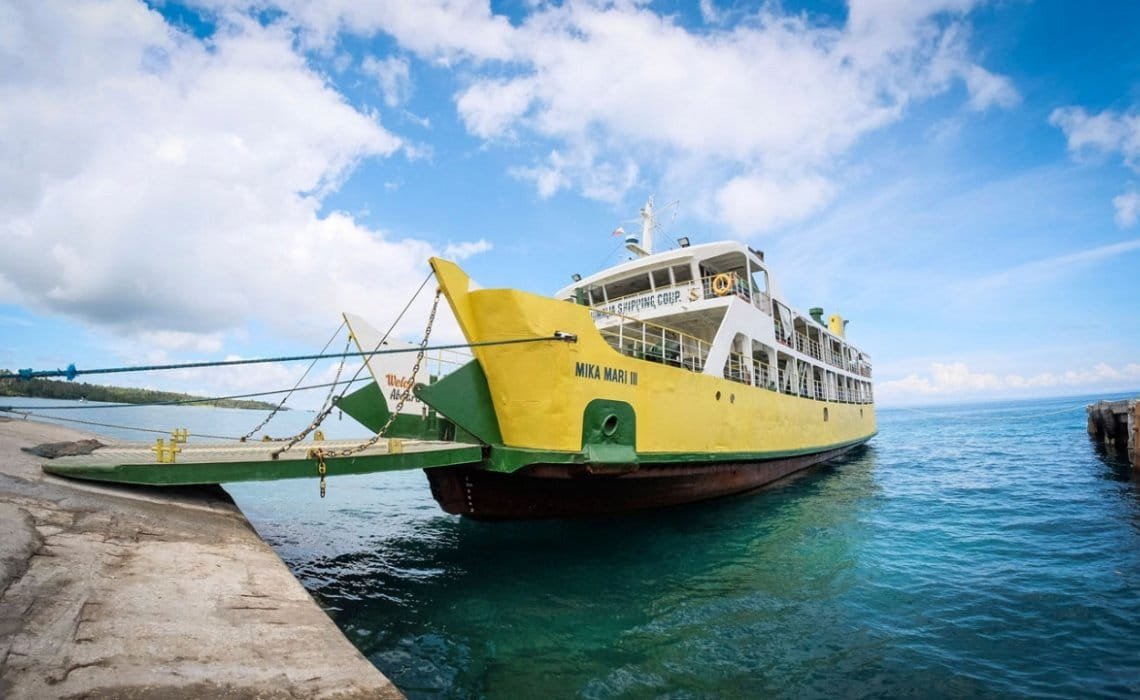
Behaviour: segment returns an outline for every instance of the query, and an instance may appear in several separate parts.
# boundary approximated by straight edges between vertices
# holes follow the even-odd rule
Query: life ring
[[[714,277],[712,281],[712,291],[718,296],[724,296],[732,289],[732,277],[726,273],[721,273]]]

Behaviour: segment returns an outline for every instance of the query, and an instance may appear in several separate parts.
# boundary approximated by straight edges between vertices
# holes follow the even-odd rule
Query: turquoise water
[[[411,697],[666,697],[1130,696],[1140,695],[1140,482],[1125,463],[1097,452],[1086,436],[1083,399],[1063,399],[879,412],[880,433],[863,452],[757,494],[658,512],[597,520],[504,524],[472,523],[438,511],[421,472],[331,479],[327,499],[319,500],[315,481],[230,486],[245,513],[362,652]],[[248,412],[207,409],[164,409],[216,412],[214,419],[252,422]]]

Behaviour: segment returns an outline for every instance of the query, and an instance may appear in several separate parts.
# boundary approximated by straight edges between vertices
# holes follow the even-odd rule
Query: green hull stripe
[[[655,465],[685,463],[756,462],[806,455],[855,446],[866,442],[876,435],[877,431],[866,436],[849,441],[804,449],[757,452],[703,452],[681,453],[636,453],[636,463],[643,467]],[[534,464],[589,464],[590,460],[584,452],[541,451],[495,445],[491,448],[489,460],[483,466],[489,470],[510,473]]]

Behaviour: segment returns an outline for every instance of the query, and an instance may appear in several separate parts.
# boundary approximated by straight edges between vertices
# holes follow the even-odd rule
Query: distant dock
[[[1140,469],[1140,399],[1126,399],[1113,401],[1101,401],[1087,406],[1088,422],[1088,434],[1099,443],[1104,444],[1107,450],[1114,450],[1118,454],[1127,458],[1134,469]]]

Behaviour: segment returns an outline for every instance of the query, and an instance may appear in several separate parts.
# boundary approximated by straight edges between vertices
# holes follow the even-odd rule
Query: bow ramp
[[[55,475],[88,480],[152,486],[180,486],[334,476],[451,466],[479,462],[482,458],[481,446],[442,441],[389,439],[377,443],[350,455],[337,455],[358,446],[359,440],[314,442],[296,445],[293,449],[273,457],[280,448],[280,443],[265,442],[229,444],[180,445],[173,454],[168,447],[134,445],[103,447],[88,455],[58,458],[43,465],[44,471]]]

